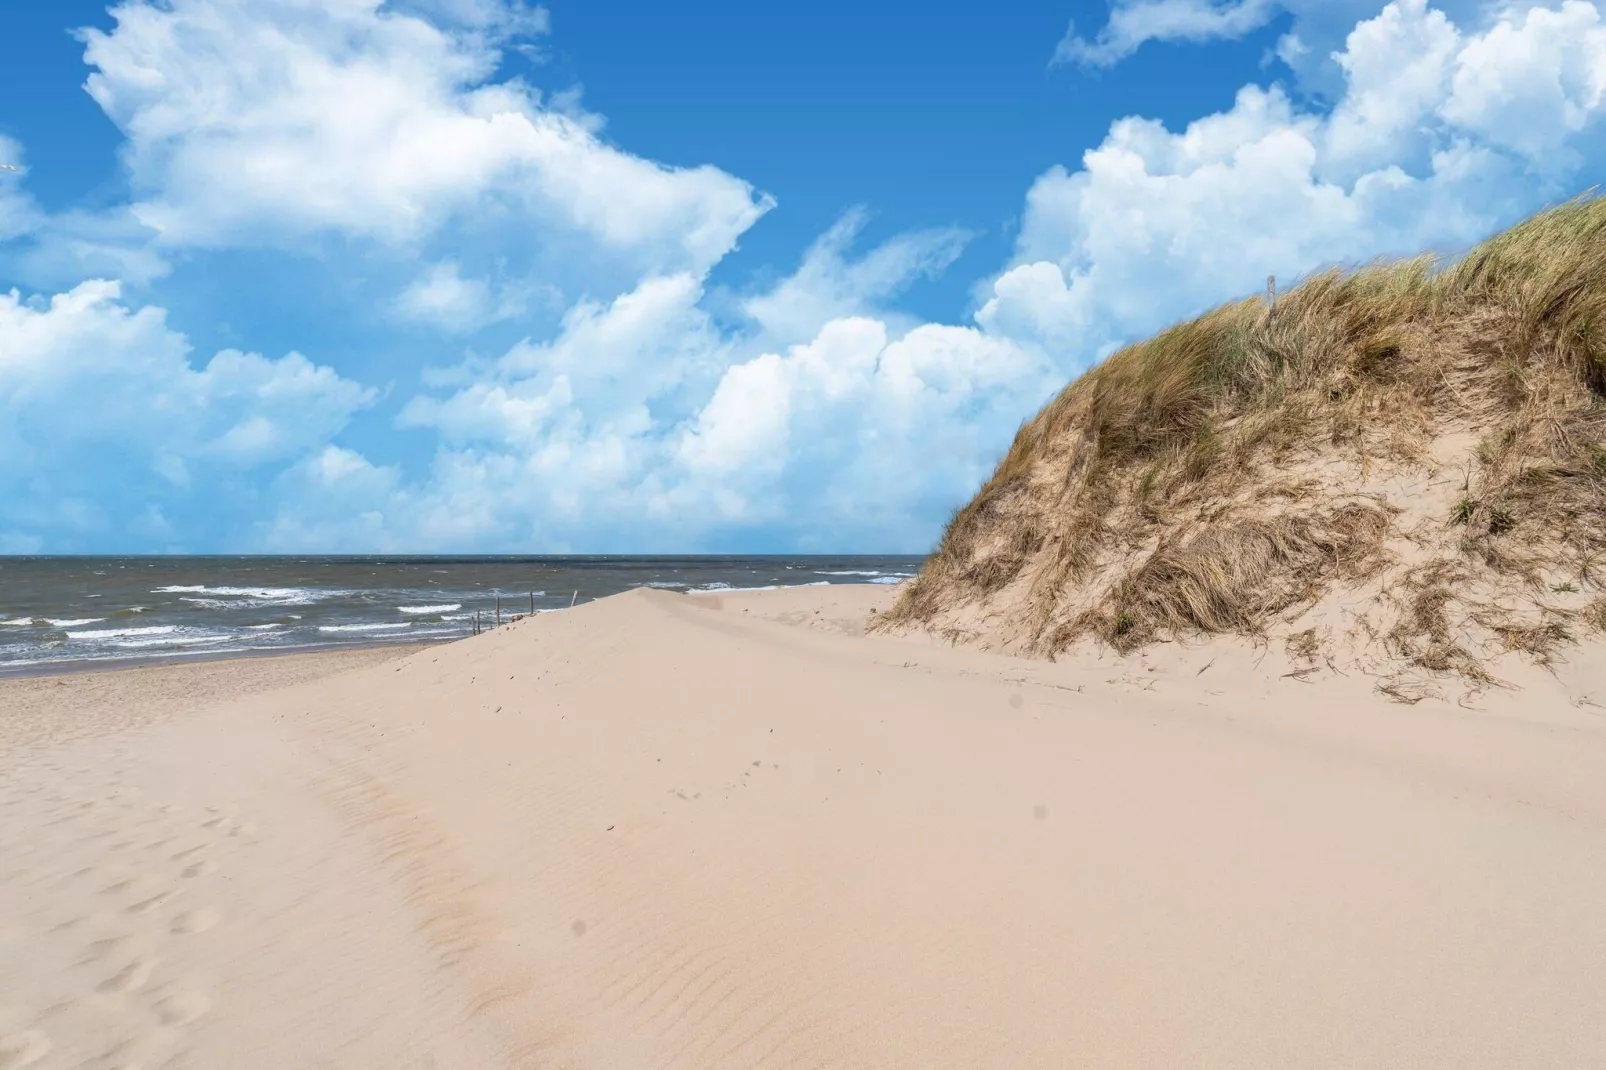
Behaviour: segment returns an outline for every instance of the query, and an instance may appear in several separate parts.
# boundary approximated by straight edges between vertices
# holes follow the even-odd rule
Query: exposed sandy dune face
[[[1515,682],[1507,672],[1555,664],[1581,643],[1597,657],[1606,622],[1601,562],[1606,550],[1606,350],[1596,324],[1606,319],[1606,198],[1583,198],[1543,212],[1441,266],[1428,257],[1314,275],[1274,301],[1235,301],[1126,347],[1086,372],[1024,425],[992,477],[951,521],[937,551],[881,625],[1045,657],[1104,644],[1129,652],[1154,642],[1212,634],[1271,639],[1302,662],[1302,672],[1370,673],[1383,694],[1406,704],[1444,690],[1449,673],[1471,694]]]
[[[681,1067],[1583,1067],[1606,1053],[1606,724],[1601,673],[1586,666],[1480,696],[1478,710],[1435,699],[1392,705],[1365,679],[1284,677],[1283,653],[1236,641],[1043,663],[861,632],[897,593],[884,587],[826,587],[704,597],[641,591],[317,679],[243,661],[237,695],[185,699],[180,666],[155,691],[139,674],[107,675],[40,711],[39,681],[0,681],[0,1066]]]

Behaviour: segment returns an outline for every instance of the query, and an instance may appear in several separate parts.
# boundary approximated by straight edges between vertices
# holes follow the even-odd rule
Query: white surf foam
[[[45,622],[53,627],[62,628],[71,628],[93,623],[99,623],[107,618],[83,618],[79,619],[64,620],[48,619]]]
[[[136,649],[154,646],[190,645],[208,645],[230,641],[235,636],[227,635],[199,635],[187,636],[181,635],[158,638],[136,639],[120,639],[111,641],[110,646],[120,649]]]
[[[411,623],[383,623],[319,626],[318,631],[323,632],[360,632],[385,631],[411,628]]]
[[[876,577],[880,576],[901,575],[877,570],[818,570],[816,574],[823,575]]]
[[[310,604],[324,598],[340,596],[351,593],[342,590],[278,587],[252,587],[189,585],[171,585],[154,589],[152,593],[210,596],[206,598],[181,598],[181,600],[214,608],[244,604],[299,605]]]
[[[421,615],[426,614],[437,614],[455,611],[462,608],[461,603],[426,606],[397,606],[398,611],[405,614]]]
[[[163,635],[171,634],[177,631],[177,627],[171,625],[138,628],[116,629],[98,629],[66,632],[70,639],[110,639],[134,636]]]
[[[687,591],[688,595],[714,595],[728,593],[740,593],[754,591],[770,591],[806,587],[828,586],[831,582],[822,580],[798,584],[785,584],[747,587],[735,587],[725,584],[713,584]]]

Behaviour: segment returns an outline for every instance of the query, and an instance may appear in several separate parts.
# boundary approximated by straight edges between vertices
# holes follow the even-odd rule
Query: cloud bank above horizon
[[[15,287],[0,296],[0,553],[109,550],[634,552],[712,550],[922,551],[996,463],[1017,427],[1070,379],[1123,343],[1232,297],[1336,263],[1466,246],[1537,208],[1573,194],[1602,156],[1595,144],[1606,97],[1606,11],[1588,0],[1482,5],[1136,0],[1115,5],[1102,31],[1043,44],[1057,64],[1105,69],[1158,42],[1207,44],[1281,25],[1265,83],[1244,84],[1229,107],[1174,127],[1142,115],[1121,119],[1077,159],[1026,176],[1013,256],[973,285],[974,304],[934,323],[899,308],[909,287],[951,270],[974,234],[947,221],[869,243],[864,209],[851,210],[799,252],[794,265],[735,289],[714,279],[752,229],[785,205],[742,178],[709,165],[671,166],[614,143],[576,94],[549,94],[508,71],[508,55],[542,48],[556,29],[542,8],[499,1],[124,0],[110,29],[82,32],[87,92],[119,131],[128,196],[115,206],[51,211],[29,191],[28,145],[0,138],[0,209],[0,271]],[[352,325],[396,346],[393,366],[345,364],[341,342],[264,354],[255,343],[197,352],[198,276],[238,262],[288,264],[311,293],[337,293]],[[421,460],[386,456],[391,442],[414,443]]]

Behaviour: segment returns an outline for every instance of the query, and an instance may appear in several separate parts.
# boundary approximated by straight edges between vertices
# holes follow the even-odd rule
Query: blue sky
[[[0,174],[0,551],[923,551],[996,461],[1019,423],[1065,382],[1122,343],[1280,276],[1426,248],[1451,254],[1526,213],[1584,189],[1599,171],[1606,78],[1606,15],[1594,1],[1158,0],[1022,5],[991,12],[823,2],[790,14],[774,5],[482,0],[132,0],[116,5],[67,0],[8,12],[0,39],[0,159],[22,169]]]

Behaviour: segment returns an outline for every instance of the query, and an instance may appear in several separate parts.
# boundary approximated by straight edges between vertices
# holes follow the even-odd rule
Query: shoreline
[[[457,642],[472,635],[453,638],[421,640],[417,639],[337,644],[309,644],[293,647],[219,651],[199,651],[144,655],[140,657],[44,661],[22,666],[0,667],[0,680],[41,678],[127,671],[145,668],[234,661],[250,661],[283,657],[334,655],[395,648],[406,651]]]
[[[552,612],[645,585],[679,589],[737,589],[872,577],[901,580],[917,571],[917,558],[862,555],[529,558],[521,556],[413,557],[73,557],[18,558],[0,555],[0,675],[55,673],[68,662],[127,664],[203,655],[208,657],[399,641],[443,641],[471,635],[476,617],[488,624],[528,612]]]

